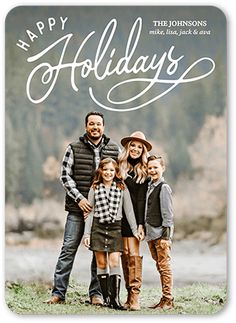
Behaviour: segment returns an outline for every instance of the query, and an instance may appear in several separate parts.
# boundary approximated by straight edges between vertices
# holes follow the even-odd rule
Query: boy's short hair
[[[158,160],[163,168],[164,166],[165,168],[165,161],[163,157],[161,156],[151,155],[148,157],[147,164],[149,161]]]

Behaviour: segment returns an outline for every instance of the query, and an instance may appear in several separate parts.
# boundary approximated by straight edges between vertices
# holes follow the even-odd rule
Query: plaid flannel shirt
[[[99,222],[102,223],[108,222],[107,223],[115,222],[120,204],[121,198],[121,191],[122,190],[117,187],[116,182],[113,181],[113,182],[107,195],[105,184],[101,183],[96,187],[95,192],[95,210],[94,210],[99,216]]]
[[[61,173],[60,180],[62,184],[68,195],[72,198],[77,202],[78,202],[84,198],[84,196],[80,193],[74,180],[73,179],[73,171],[72,171],[74,163],[74,158],[73,151],[70,145],[69,145],[66,150],[62,161]],[[100,153],[102,146],[103,142],[103,138],[98,146],[92,145],[94,144],[89,141],[88,142],[92,148],[94,152],[96,169],[98,168],[100,161]]]

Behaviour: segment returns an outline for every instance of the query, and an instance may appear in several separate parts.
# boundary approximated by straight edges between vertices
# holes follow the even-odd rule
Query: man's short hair
[[[100,112],[94,111],[92,111],[88,113],[85,118],[85,125],[87,125],[89,116],[94,115],[100,116],[101,117],[103,121],[103,126],[104,124],[104,115]]]

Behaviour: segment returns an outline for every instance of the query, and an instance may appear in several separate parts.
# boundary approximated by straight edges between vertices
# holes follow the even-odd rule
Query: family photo
[[[227,54],[226,16],[218,7],[207,6],[18,6],[9,11],[5,23],[5,217],[5,301],[11,311],[18,314],[51,315],[65,314],[90,315],[166,315],[181,314],[192,315],[215,314],[223,310],[227,302]]]

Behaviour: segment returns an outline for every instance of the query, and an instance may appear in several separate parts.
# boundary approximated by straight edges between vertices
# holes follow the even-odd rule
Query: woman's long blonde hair
[[[142,153],[140,157],[140,161],[134,166],[129,163],[128,160],[129,155],[130,151],[130,145],[132,141],[129,141],[124,147],[119,156],[118,161],[120,172],[122,177],[125,179],[127,178],[129,172],[133,171],[135,175],[134,177],[135,181],[135,182],[140,184],[144,182],[147,176],[147,162],[148,154],[146,146],[142,143],[143,148]]]

